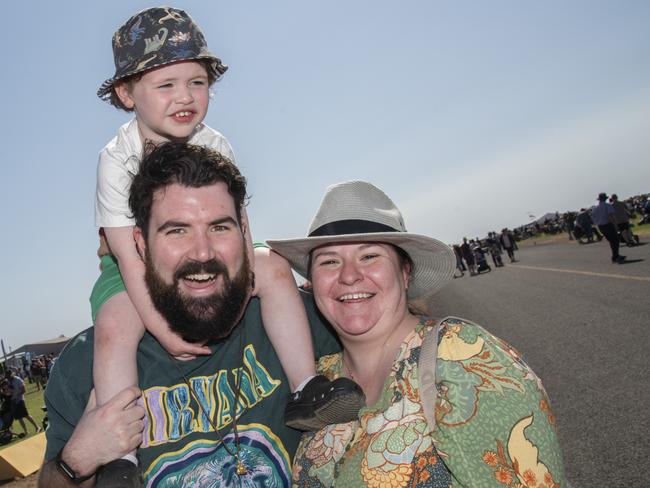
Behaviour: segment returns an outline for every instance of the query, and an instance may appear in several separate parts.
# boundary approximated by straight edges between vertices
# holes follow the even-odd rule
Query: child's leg
[[[289,381],[293,394],[285,409],[285,421],[288,426],[301,430],[319,430],[328,424],[345,423],[357,418],[359,409],[365,404],[365,397],[360,387],[353,381],[344,377],[331,381],[322,375],[316,375],[314,355],[310,330],[306,313],[288,264],[283,258],[266,248],[257,248],[255,252],[256,293],[260,300],[265,329],[274,347]]]
[[[278,255],[267,248],[256,248],[255,253],[255,270],[257,285],[256,292],[260,300],[263,323],[268,336],[279,358],[290,385],[292,391],[298,389],[305,381],[316,375],[315,360],[310,329],[306,313],[291,271],[286,261]]]
[[[101,307],[97,315],[95,325],[93,377],[96,394],[97,404],[102,405],[107,402],[115,395],[129,386],[137,386],[137,372],[136,355],[138,344],[144,333],[144,327],[136,310],[126,292],[120,292],[107,300]]]
[[[136,354],[138,345],[144,333],[144,326],[134,306],[124,290],[108,299],[100,308],[95,321],[94,342],[93,378],[97,404],[103,405],[119,392],[138,383]],[[135,450],[125,457],[135,463]]]

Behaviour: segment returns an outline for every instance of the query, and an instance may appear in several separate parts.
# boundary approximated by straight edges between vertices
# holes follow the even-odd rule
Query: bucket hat
[[[318,247],[333,243],[376,242],[392,244],[404,250],[409,256],[413,263],[407,294],[408,300],[422,303],[453,279],[456,263],[456,259],[452,249],[437,239],[422,235],[407,232],[401,213],[391,199],[381,190],[370,183],[363,181],[349,181],[336,184],[328,188],[319,208],[310,225],[307,238],[268,240],[267,244],[286,259],[298,274],[307,278],[311,251]]]
[[[115,32],[112,40],[115,68],[115,74],[101,85],[96,94],[105,101],[110,100],[111,90],[115,82],[127,77],[153,68],[180,61],[207,59],[211,61],[209,69],[216,80],[229,68],[208,50],[207,42],[200,28],[185,11],[170,7],[153,7],[141,11],[130,18]]]

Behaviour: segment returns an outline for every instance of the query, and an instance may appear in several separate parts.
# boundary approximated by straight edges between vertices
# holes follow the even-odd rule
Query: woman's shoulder
[[[470,320],[464,318],[452,316],[448,316],[440,320],[439,337],[438,341],[439,345],[438,359],[457,360],[466,359],[483,352],[487,349],[504,353],[508,357],[517,360],[521,359],[520,354],[508,343],[502,339],[494,335],[482,326]]]
[[[555,429],[555,422],[546,393],[539,379],[514,348],[476,323],[457,317],[447,317],[440,322],[437,369],[438,399],[436,410],[436,447],[445,454],[451,470],[459,480],[495,479],[504,484],[516,481],[518,471],[531,478],[548,482],[549,486],[564,480],[561,454]]]

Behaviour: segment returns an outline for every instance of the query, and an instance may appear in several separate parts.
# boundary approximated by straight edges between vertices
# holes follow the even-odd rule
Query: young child
[[[100,86],[98,96],[118,108],[134,112],[135,118],[120,128],[117,135],[101,152],[99,157],[96,202],[96,223],[105,238],[104,253],[100,251],[102,272],[92,292],[91,302],[95,327],[94,381],[98,405],[104,404],[125,388],[137,384],[136,349],[145,327],[175,359],[187,360],[211,352],[207,346],[188,343],[172,332],[153,306],[144,282],[144,265],[136,250],[128,202],[131,175],[136,173],[145,141],[156,143],[172,140],[207,146],[234,160],[230,144],[221,134],[202,123],[208,108],[210,87],[228,68],[209,51],[201,30],[184,11],[167,7],[157,7],[144,10],[130,18],[112,37],[116,74]],[[285,260],[267,248],[258,248],[254,251],[256,284],[254,292],[260,299],[265,328],[286,373],[293,393],[284,418],[289,426],[304,430],[320,429],[323,415],[337,423],[350,421],[356,414],[337,407],[337,403],[348,405],[351,397],[362,401],[362,394],[355,386],[334,384],[316,373],[311,337],[305,311],[289,267]],[[135,452],[103,467],[103,479],[137,477]],[[249,249],[253,245],[247,235]]]

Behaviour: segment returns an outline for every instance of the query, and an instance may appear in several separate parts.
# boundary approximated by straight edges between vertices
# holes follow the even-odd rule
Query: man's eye
[[[377,255],[379,254],[375,254],[371,253],[372,254],[367,254],[363,255],[361,259],[367,261],[371,260],[379,256]]]
[[[211,230],[214,232],[224,232],[230,229],[226,226],[222,225],[216,225],[211,228]]]
[[[166,89],[167,88],[171,88],[173,86],[172,83],[166,83],[158,86],[158,88]]]
[[[185,229],[181,228],[171,228],[173,229],[169,229],[166,233],[166,235],[178,235],[183,234],[185,233]]]

